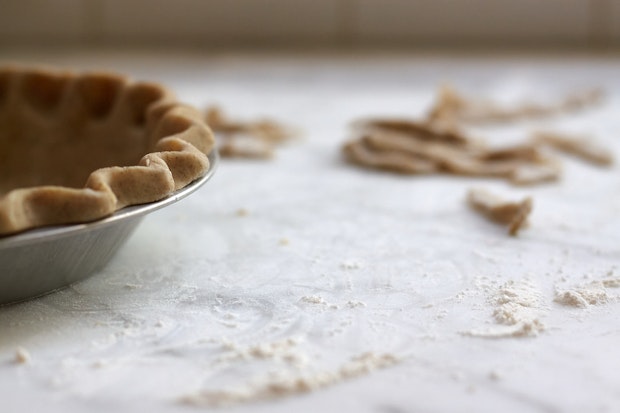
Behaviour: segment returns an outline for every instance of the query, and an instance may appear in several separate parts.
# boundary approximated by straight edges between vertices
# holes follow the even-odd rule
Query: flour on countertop
[[[239,327],[239,323],[235,322],[225,321],[220,321],[219,323],[224,326],[228,328],[234,329]]]
[[[302,296],[300,299],[302,302],[310,304],[316,304],[327,305],[327,303],[322,297],[315,295],[311,295],[307,296]]]
[[[615,297],[609,293],[608,288],[618,288],[620,285],[620,280],[611,278],[600,281],[594,281],[584,284],[579,284],[569,288],[556,289],[554,300],[557,304],[581,308],[586,308],[592,305],[598,305],[607,303]]]
[[[228,341],[223,342],[223,349],[228,352],[224,355],[219,357],[218,361],[225,361],[266,359],[283,362],[296,367],[300,367],[307,364],[308,356],[299,350],[298,346],[301,342],[300,338],[289,337],[285,339],[277,341],[244,346]]]
[[[607,288],[620,288],[620,278],[607,278],[605,279],[604,279],[600,282]]]
[[[357,300],[351,300],[347,301],[346,305],[350,308],[366,307],[367,305],[365,302]]]
[[[497,370],[491,370],[488,375],[489,380],[498,381],[502,379],[502,374]]]
[[[180,403],[201,407],[213,407],[234,405],[251,402],[271,400],[312,392],[338,383],[347,380],[367,375],[376,370],[387,368],[395,365],[403,360],[399,357],[390,353],[380,354],[369,352],[352,358],[337,369],[333,371],[316,372],[311,374],[292,375],[288,373],[271,375],[263,379],[251,382],[237,389],[221,390],[203,390],[180,398]]]
[[[509,281],[498,288],[490,301],[494,305],[493,316],[497,326],[487,329],[476,329],[462,332],[463,335],[487,338],[497,338],[516,337],[535,336],[546,329],[540,318],[542,308],[540,291],[528,280],[523,280],[519,281]]]
[[[340,306],[336,304],[330,303],[329,303],[323,298],[319,296],[313,295],[309,295],[311,296],[304,296],[300,298],[300,301],[309,304],[313,304],[322,306],[324,308],[328,308],[332,310],[336,310],[340,309]]]
[[[338,310],[344,307],[352,309],[356,308],[365,307],[368,305],[364,302],[359,300],[349,300],[344,303],[340,304],[330,303],[320,296],[316,295],[308,295],[306,296],[302,296],[299,301],[308,304],[312,304],[316,305],[333,310]]]
[[[349,270],[359,269],[362,268],[362,264],[358,261],[354,260],[345,260],[340,265],[342,269]]]

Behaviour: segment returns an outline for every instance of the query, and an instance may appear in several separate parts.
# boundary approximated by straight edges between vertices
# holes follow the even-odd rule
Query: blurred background
[[[287,48],[379,49],[384,48],[482,48],[612,50],[620,46],[620,0],[298,0],[18,0],[3,0],[0,7],[0,48],[49,47],[162,47],[226,49]]]

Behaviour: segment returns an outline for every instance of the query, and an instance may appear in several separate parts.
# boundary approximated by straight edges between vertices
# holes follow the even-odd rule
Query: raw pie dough
[[[157,84],[133,82],[124,77],[107,73],[74,74],[64,71],[0,66],[0,236],[14,233],[39,226],[85,222],[102,218],[127,205],[146,203],[162,199],[205,174],[210,165],[207,157],[214,145],[213,135],[197,110],[177,102],[171,92]]]

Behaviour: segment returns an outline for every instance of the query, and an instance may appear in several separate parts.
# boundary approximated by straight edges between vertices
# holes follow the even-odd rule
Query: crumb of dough
[[[236,215],[240,217],[244,217],[249,215],[249,211],[245,208],[240,208],[236,211]]]
[[[508,226],[508,231],[510,235],[514,236],[527,224],[527,220],[533,208],[532,198],[528,197],[518,202],[508,201],[484,189],[474,188],[469,190],[467,197],[468,204],[475,210],[494,222]]]
[[[29,364],[31,361],[31,356],[28,350],[27,350],[21,346],[16,348],[15,355],[15,362],[18,364]]]
[[[400,363],[402,359],[396,355],[387,353],[383,354],[368,352],[352,358],[335,370],[302,375],[282,374],[254,381],[236,389],[212,390],[203,390],[183,397],[178,400],[184,404],[200,407],[217,407],[237,405],[247,403],[278,399],[313,392],[344,381],[367,375],[377,370],[388,368]]]
[[[284,246],[288,245],[290,244],[290,240],[286,238],[281,238],[279,241],[279,245]]]
[[[565,153],[573,155],[585,161],[601,166],[609,166],[613,164],[614,159],[609,149],[602,146],[589,137],[581,136],[574,136],[557,132],[543,131],[533,133],[534,141],[546,145],[550,146]]]
[[[546,104],[527,102],[522,103],[513,107],[505,107],[491,101],[466,97],[451,86],[444,85],[438,89],[436,100],[427,116],[427,121],[434,123],[438,122],[465,123],[493,123],[510,122],[525,119],[534,119],[545,118],[565,113],[575,112],[602,102],[604,93],[599,89],[593,89],[575,93],[568,95],[554,103]]]

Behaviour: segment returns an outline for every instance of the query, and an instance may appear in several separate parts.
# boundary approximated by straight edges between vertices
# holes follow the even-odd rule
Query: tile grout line
[[[358,27],[359,6],[360,8],[359,0],[339,0],[336,9],[337,18],[336,21],[337,26],[336,35],[336,40],[340,46],[348,48],[353,46],[356,42],[356,36]]]
[[[589,14],[588,23],[587,43],[595,47],[606,48],[611,45],[612,36],[611,29],[612,24],[611,17],[612,8],[611,5],[611,0],[589,0],[589,5],[588,10]]]
[[[82,0],[83,8],[84,23],[86,27],[86,35],[83,44],[91,46],[98,46],[104,43],[103,4],[103,0]]]

